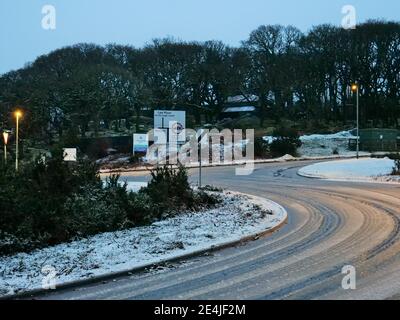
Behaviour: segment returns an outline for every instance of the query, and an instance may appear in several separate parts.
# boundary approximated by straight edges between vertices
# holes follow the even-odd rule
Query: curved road
[[[168,266],[162,270],[151,270],[105,282],[66,290],[40,297],[46,299],[373,299],[395,299],[400,292],[400,186],[392,185],[364,183],[334,182],[307,179],[297,175],[297,169],[312,162],[286,163],[257,165],[254,173],[249,176],[235,176],[234,167],[204,168],[203,183],[215,185],[233,190],[267,197],[283,205],[289,213],[289,223],[271,236]],[[353,265],[357,272],[357,290],[342,290],[341,283],[344,276],[341,272],[344,265]],[[145,181],[148,177],[133,175],[125,178],[132,181]],[[192,180],[197,181],[197,170],[191,170]]]

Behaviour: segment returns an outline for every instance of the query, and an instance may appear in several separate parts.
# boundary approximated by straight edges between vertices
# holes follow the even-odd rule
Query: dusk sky
[[[354,5],[357,11],[357,21],[361,22],[370,19],[400,20],[400,0],[301,0],[146,0],[0,0],[0,74],[23,67],[25,63],[34,61],[36,57],[61,47],[82,42],[89,42],[103,45],[109,43],[127,44],[140,47],[155,38],[172,37],[183,40],[221,40],[230,45],[239,45],[241,41],[246,39],[251,31],[263,24],[272,24],[293,25],[305,31],[318,24],[325,23],[340,25],[343,17],[341,10],[344,5]],[[56,30],[43,30],[42,25],[42,9],[43,5],[53,5],[56,10]]]

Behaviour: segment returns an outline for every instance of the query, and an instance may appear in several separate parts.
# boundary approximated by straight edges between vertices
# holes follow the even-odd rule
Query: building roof
[[[259,99],[259,97],[253,94],[245,94],[247,95],[242,95],[232,96],[228,97],[226,102],[229,103],[240,103],[257,102]]]
[[[254,112],[256,108],[253,106],[240,106],[236,107],[229,107],[224,109],[223,112],[224,113],[228,113],[245,112]]]

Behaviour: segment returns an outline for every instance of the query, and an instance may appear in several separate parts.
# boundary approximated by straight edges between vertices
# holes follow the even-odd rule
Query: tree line
[[[187,42],[171,39],[154,40],[143,48],[112,44],[104,46],[84,43],[62,48],[40,57],[23,68],[0,76],[0,120],[5,127],[11,123],[10,113],[16,105],[24,107],[27,119],[24,130],[38,136],[51,138],[55,127],[60,135],[67,130],[78,130],[84,136],[90,122],[95,123],[96,131],[100,121],[108,122],[118,119],[128,119],[128,127],[138,127],[144,109],[185,109],[198,126],[203,118],[210,123],[219,117],[229,97],[243,95],[247,104],[255,106],[261,127],[267,118],[278,121],[283,118],[310,121],[333,121],[345,123],[354,119],[354,97],[350,89],[351,83],[358,82],[360,89],[361,121],[372,125],[399,126],[400,106],[400,22],[368,21],[352,31],[330,25],[318,25],[305,34],[293,26],[270,25],[260,26],[238,47],[231,47],[219,41]]]

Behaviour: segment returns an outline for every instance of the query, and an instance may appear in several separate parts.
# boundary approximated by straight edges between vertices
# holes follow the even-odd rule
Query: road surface
[[[283,205],[288,210],[289,220],[287,225],[271,236],[168,266],[162,270],[151,270],[109,281],[57,292],[36,298],[45,299],[387,299],[399,297],[400,291],[400,186],[392,185],[364,183],[334,182],[304,178],[297,175],[297,169],[310,163],[289,162],[257,165],[254,173],[249,176],[236,176],[233,167],[203,168],[203,183],[269,198]],[[357,273],[357,290],[343,290],[341,284],[344,276],[341,272],[345,265],[355,266]],[[131,181],[146,181],[147,177],[136,174],[125,178]],[[197,179],[197,169],[190,171],[193,182]]]

